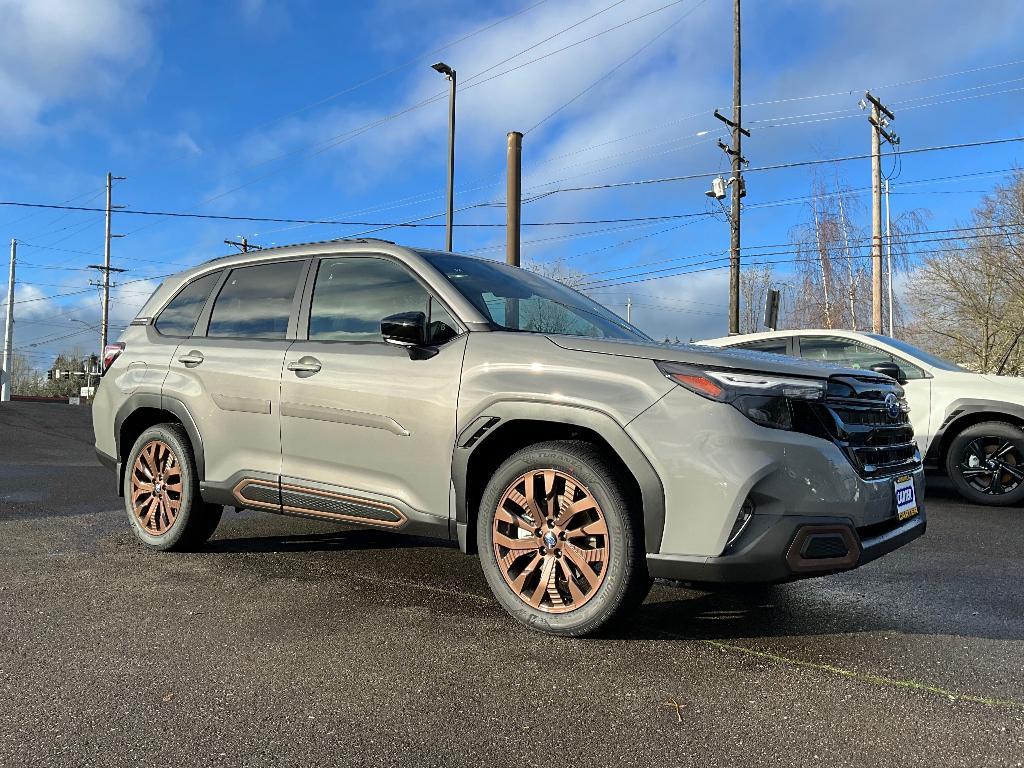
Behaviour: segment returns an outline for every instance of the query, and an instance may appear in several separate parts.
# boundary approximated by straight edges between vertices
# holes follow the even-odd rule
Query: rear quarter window
[[[210,295],[220,278],[222,272],[218,271],[199,278],[186,285],[168,304],[156,319],[155,326],[158,332],[167,336],[187,337],[193,335],[197,321]]]

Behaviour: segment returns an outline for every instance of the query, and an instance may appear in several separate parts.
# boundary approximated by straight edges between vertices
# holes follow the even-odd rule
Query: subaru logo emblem
[[[557,542],[555,535],[550,531],[544,534],[543,540],[544,544],[549,548],[554,548]]]
[[[888,393],[885,398],[884,403],[888,416],[892,418],[897,418],[902,412],[902,406],[899,398],[893,393]]]

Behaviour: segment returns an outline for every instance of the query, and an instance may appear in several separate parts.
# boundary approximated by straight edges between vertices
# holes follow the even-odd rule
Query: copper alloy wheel
[[[521,600],[532,607],[547,613],[565,613],[584,606],[597,592],[608,571],[609,541],[607,522],[599,504],[587,488],[569,475],[554,469],[537,469],[521,475],[506,490],[498,503],[492,528],[493,547],[498,566],[507,584]]]
[[[165,441],[151,440],[143,446],[131,470],[131,504],[134,515],[141,529],[151,535],[162,535],[172,527],[180,510],[182,499],[182,478],[180,464],[172,449]]]

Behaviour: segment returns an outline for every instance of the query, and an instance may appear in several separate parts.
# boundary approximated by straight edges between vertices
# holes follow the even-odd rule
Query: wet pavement
[[[228,513],[206,550],[188,555],[145,552],[132,538],[110,474],[94,460],[88,409],[44,403],[0,405],[0,766],[614,765],[695,766],[800,765],[1024,766],[1024,510],[971,507],[934,481],[928,495],[929,531],[924,538],[855,572],[773,588],[706,592],[657,585],[629,627],[608,638],[569,641],[531,633],[510,620],[491,599],[477,562],[448,544],[257,513]]]

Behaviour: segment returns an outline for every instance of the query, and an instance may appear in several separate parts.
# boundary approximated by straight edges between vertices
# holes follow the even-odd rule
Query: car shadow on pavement
[[[680,588],[675,595],[663,591],[650,597],[638,610],[634,621],[616,635],[622,639],[677,639],[710,640],[748,639],[801,635],[842,635],[878,632],[895,632],[919,635],[952,635],[999,640],[1020,640],[1020,632],[1016,621],[1008,622],[1004,617],[982,610],[951,611],[945,614],[902,610],[903,603],[880,596],[854,599],[843,590],[832,591],[825,583],[811,585],[791,584],[722,588],[707,592]]]
[[[272,535],[252,537],[212,539],[200,551],[211,554],[240,553],[316,552],[333,551],[390,550],[402,550],[421,547],[450,548],[455,545],[445,541],[381,531],[358,529],[343,529],[320,533]]]

